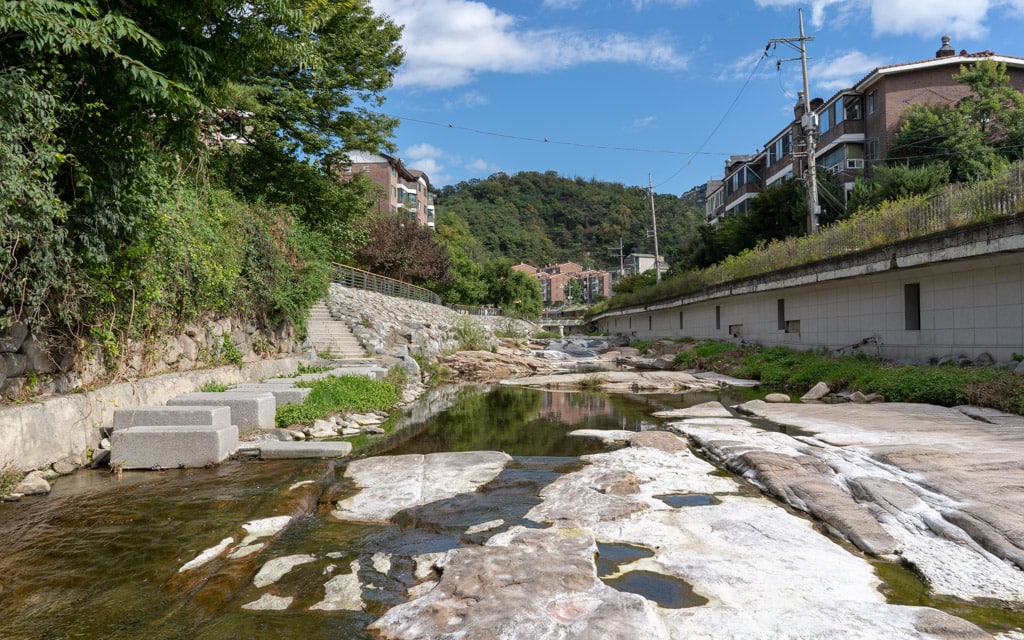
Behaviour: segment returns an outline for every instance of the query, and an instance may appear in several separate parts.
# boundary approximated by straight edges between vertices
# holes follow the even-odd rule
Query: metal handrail
[[[424,288],[401,281],[348,266],[335,263],[335,282],[344,286],[375,292],[393,297],[398,297],[441,305],[443,302],[437,294]]]
[[[458,305],[444,303],[437,294],[424,288],[384,276],[345,265],[334,263],[335,275],[334,282],[347,287],[376,292],[385,295],[420,301],[445,306],[460,313],[478,316],[501,316],[501,310],[492,306],[480,306]]]

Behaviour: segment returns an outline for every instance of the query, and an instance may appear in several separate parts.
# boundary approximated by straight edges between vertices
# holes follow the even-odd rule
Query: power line
[[[398,115],[377,112],[379,115],[403,121],[469,132],[476,134],[520,141],[601,150],[674,155],[689,156],[703,155],[728,156],[728,153],[697,151],[687,151],[606,145],[552,139],[548,137],[533,137],[486,130],[463,126],[450,122],[444,123]]]
[[[693,152],[686,164],[678,169],[666,179],[662,181],[656,186],[660,187],[673,179],[687,167],[691,165],[693,158],[700,154],[711,155],[703,152],[704,148],[721,127],[729,116],[739,101],[746,89],[768,55],[768,49],[767,47],[760,57],[731,103],[712,130],[698,148],[697,151]],[[727,156],[732,154],[713,154]]]

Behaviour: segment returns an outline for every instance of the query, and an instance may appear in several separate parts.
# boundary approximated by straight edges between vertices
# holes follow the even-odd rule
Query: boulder
[[[37,470],[31,472],[22,479],[22,481],[12,488],[11,493],[26,495],[37,495],[48,494],[51,489],[49,482],[45,478],[43,472]]]
[[[824,382],[819,382],[801,397],[801,401],[806,403],[819,401],[830,393],[831,391],[827,384]]]
[[[764,397],[765,402],[774,403],[787,403],[792,401],[789,395],[782,393],[770,393]]]
[[[17,322],[0,332],[0,352],[17,352],[21,347],[23,342],[28,335],[28,328],[23,322]]]

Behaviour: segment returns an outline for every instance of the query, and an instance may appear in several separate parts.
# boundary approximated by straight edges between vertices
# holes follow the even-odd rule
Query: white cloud
[[[396,22],[405,26],[401,43],[406,52],[406,60],[396,75],[395,86],[414,86],[437,89],[468,84],[479,74],[489,72],[521,73],[550,71],[588,63],[606,62],[639,64],[668,69],[683,69],[689,61],[671,45],[656,38],[644,39],[624,34],[599,34],[562,29],[520,29],[514,16],[472,0],[435,0],[425,9],[421,0],[372,0],[375,10],[388,15]]]
[[[574,9],[582,5],[582,0],[544,0],[543,4],[546,8],[555,9]]]
[[[821,28],[827,20],[831,26],[841,25],[856,14],[869,13],[875,35],[915,35],[923,37],[934,37],[948,33],[958,38],[972,40],[984,38],[988,32],[987,21],[1000,18],[1000,13],[1004,12],[1019,17],[1024,17],[1024,0],[810,0],[811,10],[811,26]],[[789,8],[808,4],[807,0],[754,0],[761,7]]]
[[[656,116],[651,115],[645,117],[639,118],[633,121],[632,126],[634,128],[639,129],[648,127],[652,125],[656,122],[657,118]]]
[[[885,59],[869,55],[855,50],[835,58],[812,64],[809,69],[808,74],[815,88],[831,92],[850,87],[874,68],[890,63]]]
[[[819,28],[824,24],[826,11],[831,5],[840,5],[844,11],[854,9],[864,1],[862,0],[810,0],[811,10],[810,22],[812,26]],[[802,6],[809,3],[805,0],[755,0],[756,4],[762,7],[780,7]]]
[[[430,144],[422,143],[407,147],[400,156],[408,168],[423,171],[430,178],[431,184],[444,184],[452,179],[445,171],[445,153],[440,149]]]
[[[489,98],[481,93],[474,91],[469,91],[461,95],[451,99],[447,99],[443,101],[443,105],[446,110],[454,110],[458,108],[483,106],[489,103]]]
[[[486,175],[488,176],[499,171],[501,168],[496,165],[481,159],[474,159],[466,165],[466,169],[477,175]]]
[[[984,37],[989,29],[984,25],[989,12],[996,3],[991,0],[933,0],[923,3],[912,0],[872,0],[872,21],[876,35],[889,34],[895,35],[912,34],[927,36],[948,32],[960,38],[977,39]]]

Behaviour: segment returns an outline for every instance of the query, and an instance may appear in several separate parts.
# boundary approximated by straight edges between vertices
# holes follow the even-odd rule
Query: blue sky
[[[651,173],[657,193],[680,193],[721,175],[726,157],[753,152],[788,123],[801,85],[800,61],[781,61],[798,55],[781,44],[762,59],[769,39],[799,36],[798,9],[803,9],[808,52],[811,96],[825,98],[850,85],[878,66],[931,58],[947,34],[954,48],[1024,57],[1024,0],[408,0],[370,0],[376,11],[405,26],[402,43],[407,55],[381,111],[402,118],[394,139],[407,166],[425,171],[436,188],[498,172],[557,171],[560,175],[646,186]]]

